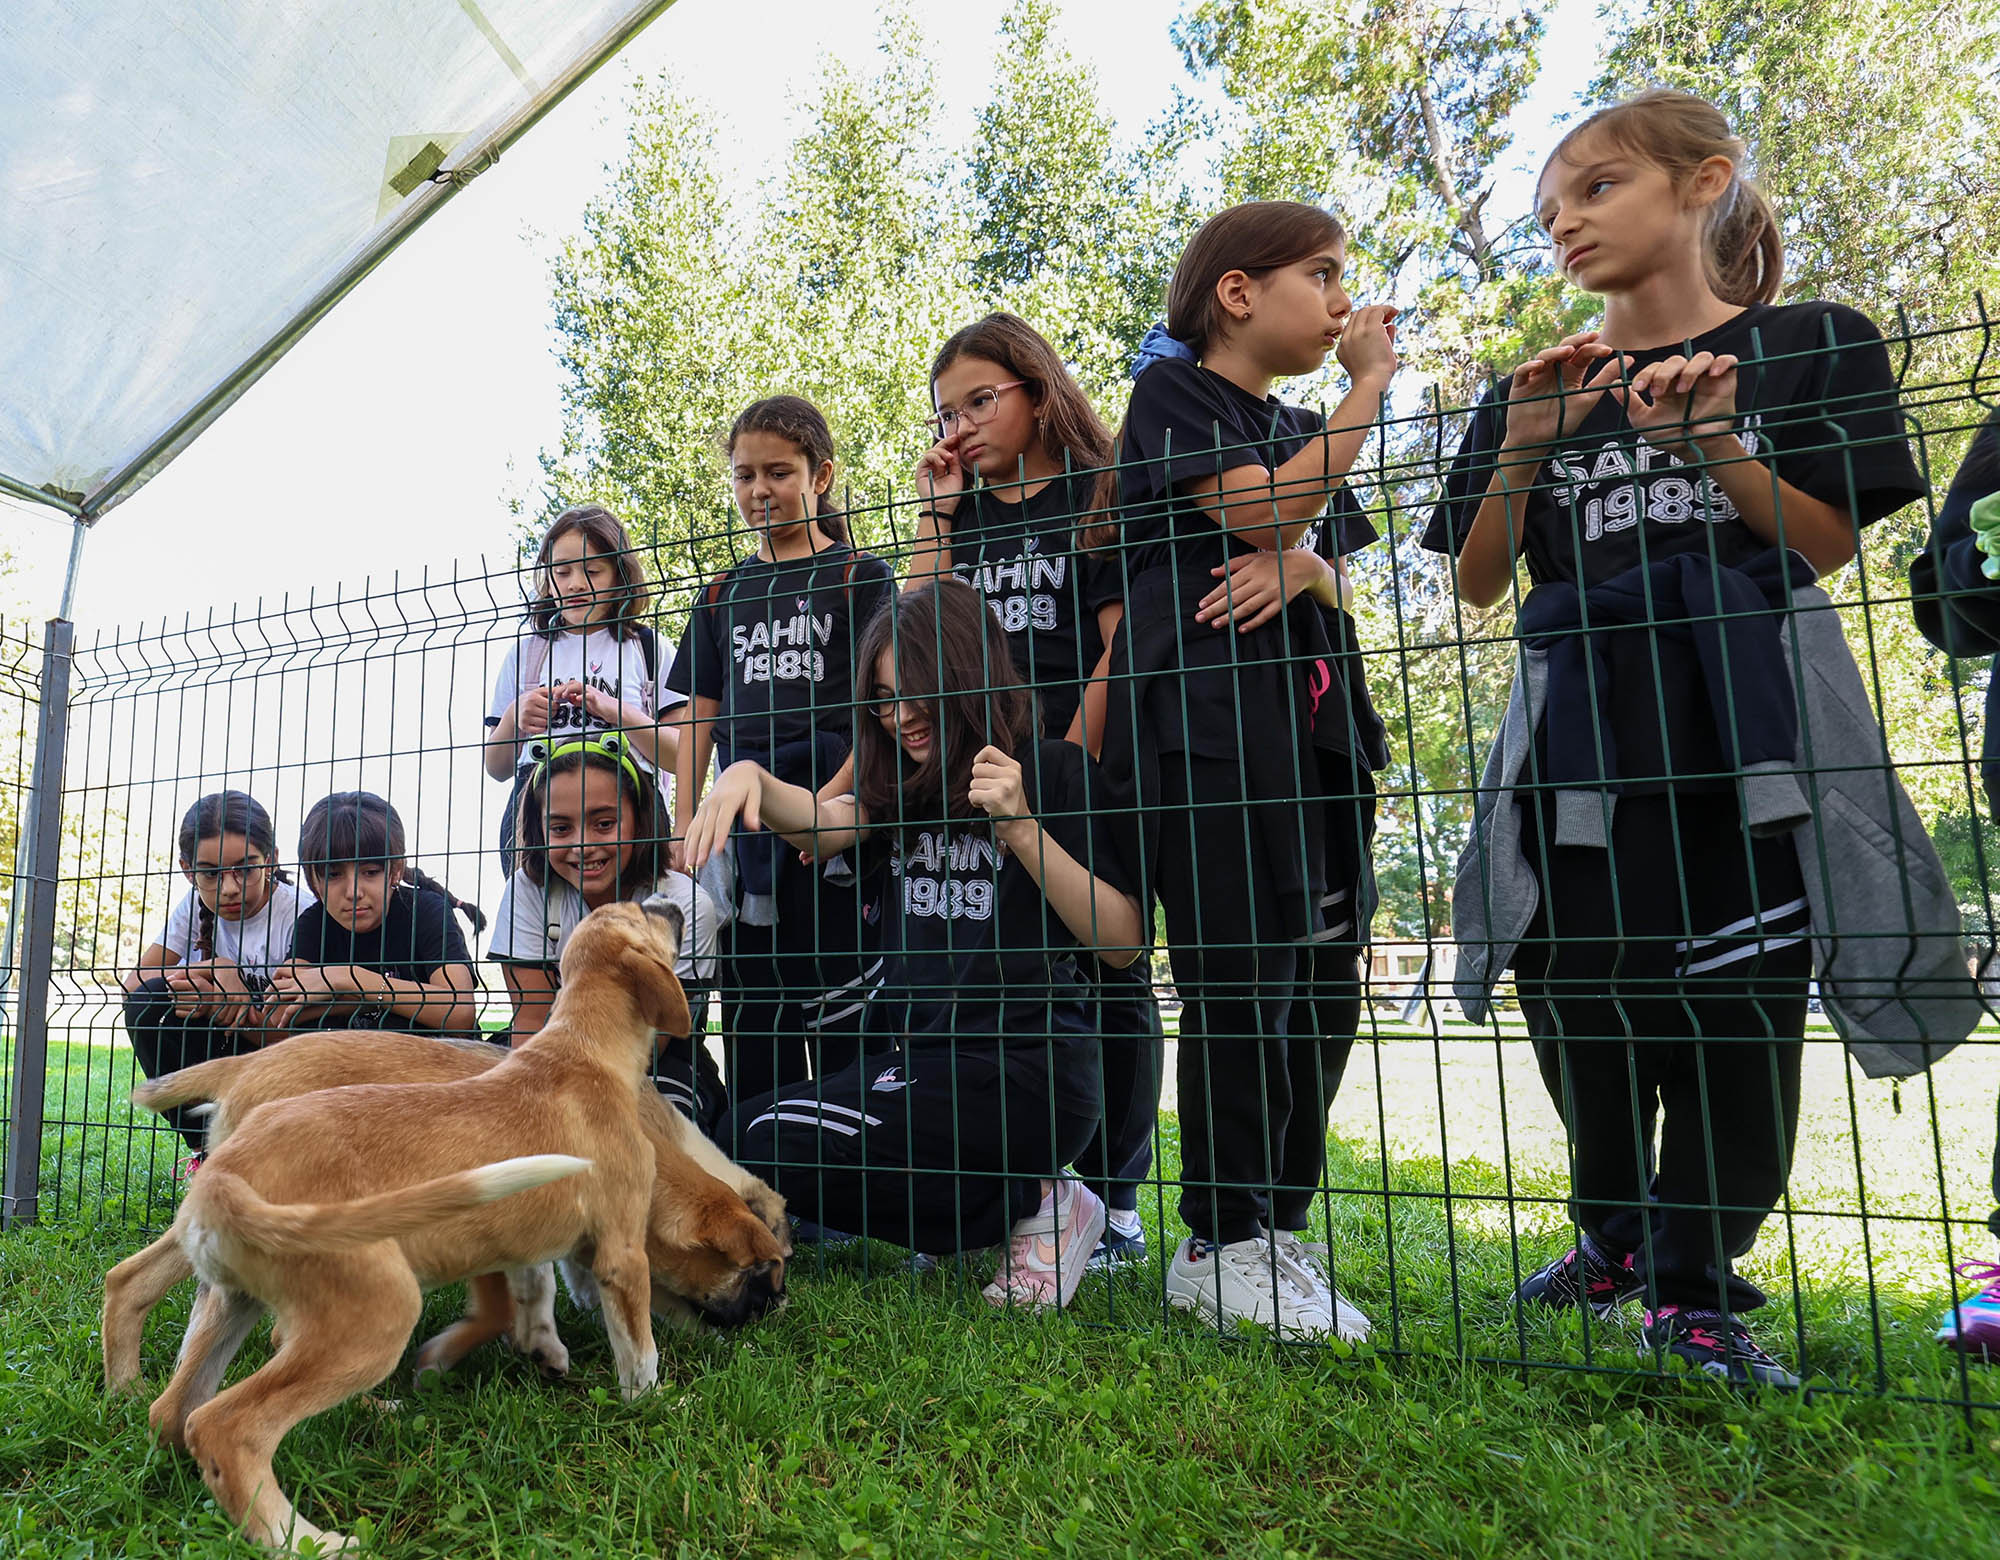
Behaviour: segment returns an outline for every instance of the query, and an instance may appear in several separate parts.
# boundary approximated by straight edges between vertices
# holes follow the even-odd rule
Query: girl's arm
[[[1737,358],[1703,352],[1690,359],[1676,355],[1638,371],[1628,387],[1609,391],[1623,404],[1628,421],[1642,437],[1702,469],[1725,493],[1748,528],[1763,541],[1800,552],[1823,578],[1853,559],[1858,539],[1853,517],[1845,508],[1812,497],[1777,475],[1774,468],[1747,454],[1733,431],[1736,416]]]
[[[509,705],[496,725],[489,729],[483,748],[484,764],[489,777],[499,781],[510,778],[518,767],[520,746],[523,741],[544,734],[548,730],[551,690],[546,684],[538,684]]]
[[[360,965],[319,965],[294,960],[273,972],[270,1023],[276,1029],[291,1029],[308,1009],[335,1012],[379,1007],[431,1029],[472,1030],[478,1022],[472,996],[476,984],[469,964],[443,963],[423,982],[394,976]]]
[[[615,732],[658,772],[676,771],[682,722],[674,717],[678,706],[656,719],[638,706],[620,702],[596,687],[586,686],[583,692],[584,707],[589,715],[610,730]]]
[[[683,842],[702,798],[702,789],[713,754],[714,723],[720,716],[720,700],[696,694],[688,704],[678,707],[675,723],[679,729],[675,767],[676,782],[673,803],[673,832],[676,842]],[[692,870],[684,859],[676,859],[674,865],[679,869]],[[685,850],[684,844],[678,843],[672,849],[677,854]]]
[[[135,967],[122,977],[121,984],[127,992],[135,990],[156,971],[172,967],[180,962],[180,956],[160,943],[151,943],[143,950]]]
[[[987,746],[974,759],[969,799],[995,820],[995,832],[1042,889],[1052,908],[1081,946],[1091,950],[1105,963],[1121,969],[1135,961],[1141,951],[1142,919],[1137,901],[1096,876],[1074,857],[1027,812],[1021,764],[996,747]]]
[[[1084,687],[1077,711],[1063,740],[1083,747],[1094,757],[1100,757],[1105,732],[1108,696],[1108,669],[1111,662],[1113,639],[1122,624],[1125,609],[1123,601],[1112,601],[1098,607],[1097,619],[1104,648]]]
[[[823,799],[805,788],[780,781],[754,762],[740,761],[722,772],[684,835],[688,870],[696,871],[725,846],[739,819],[746,829],[767,828],[803,852],[822,860],[850,848],[868,835],[868,824],[852,796]]]
[[[1394,349],[1393,307],[1374,305],[1355,311],[1342,331],[1337,356],[1349,373],[1350,387],[1322,432],[1274,472],[1254,462],[1190,482],[1182,488],[1222,528],[1263,550],[1291,548],[1325,506],[1327,489],[1346,477],[1381,413],[1382,401],[1398,364]]]
[[[1591,332],[1576,333],[1517,367],[1509,382],[1504,410],[1505,428],[1495,456],[1493,474],[1458,553],[1454,575],[1456,594],[1474,607],[1489,608],[1501,600],[1512,587],[1524,532],[1528,501],[1541,467],[1566,430],[1575,431],[1622,372],[1623,359]]]
[[[917,581],[934,574],[949,572],[952,566],[950,540],[952,519],[966,484],[966,475],[957,458],[958,436],[940,441],[920,459],[913,477],[918,499],[916,534],[907,569],[907,578]]]
[[[540,1032],[547,1023],[558,986],[556,972],[541,966],[507,963],[501,968],[512,1006],[511,1042],[516,1048]]]

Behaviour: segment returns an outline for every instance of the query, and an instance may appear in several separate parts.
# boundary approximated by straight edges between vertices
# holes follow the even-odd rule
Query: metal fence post
[[[53,969],[68,694],[73,649],[73,623],[57,617],[46,624],[40,682],[40,716],[28,804],[21,822],[22,860],[19,875],[27,887],[22,899],[20,977],[12,1056],[12,1091],[3,1193],[0,1197],[0,1230],[36,1222],[48,1044],[47,1017]]]

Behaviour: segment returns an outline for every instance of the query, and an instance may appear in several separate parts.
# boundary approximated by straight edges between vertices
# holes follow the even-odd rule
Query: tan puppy
[[[657,1030],[686,1032],[687,1002],[673,971],[675,940],[667,918],[618,903],[593,912],[576,931],[561,961],[562,986],[546,1028],[483,1074],[454,1082],[344,1087],[262,1105],[236,1127],[194,1178],[173,1230],[206,1287],[196,1303],[174,1377],[149,1414],[157,1434],[190,1450],[219,1506],[253,1538],[275,1548],[311,1538],[330,1550],[347,1542],[300,1519],[278,1486],[270,1458],[292,1425],[382,1381],[395,1367],[428,1288],[588,1248],[621,1387],[628,1399],[654,1386],[658,1363],[650,1325],[645,1237],[656,1165],[636,1103]],[[225,1368],[265,1308],[275,1311],[284,1338],[270,1362],[216,1396]]]
[[[654,1316],[679,1325],[734,1325],[753,1319],[783,1299],[784,1265],[792,1250],[783,1199],[760,1179],[741,1169],[653,1090],[640,1089],[640,1124],[654,1145],[656,1173],[646,1241]],[[256,1052],[211,1060],[144,1083],[133,1091],[134,1102],[154,1111],[210,1101],[208,1143],[212,1152],[259,1104],[356,1084],[442,1082],[479,1076],[510,1054],[503,1046],[400,1032],[342,1031],[298,1036]],[[568,1354],[554,1326],[552,1281],[547,1267],[517,1270],[503,1284],[474,1279],[468,1323],[420,1349],[417,1369],[444,1369],[495,1332],[510,1333],[516,1349],[555,1375],[567,1370]],[[172,1232],[107,1274],[101,1331],[107,1389],[118,1393],[138,1384],[144,1321],[159,1300],[194,1269]],[[735,1195],[717,1198],[717,1183]]]

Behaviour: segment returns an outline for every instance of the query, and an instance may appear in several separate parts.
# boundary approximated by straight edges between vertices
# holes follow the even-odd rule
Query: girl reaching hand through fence
[[[614,736],[607,734],[558,743],[533,769],[521,793],[515,870],[502,893],[488,956],[500,964],[512,1007],[511,1040],[518,1046],[544,1027],[560,984],[560,957],[584,916],[607,903],[644,900],[659,892],[682,911],[683,925],[676,967],[696,1026],[688,1036],[663,1037],[654,1072],[656,1086],[703,1130],[711,1130],[723,1107],[722,1080],[702,1041],[716,966],[717,912],[712,900],[689,875],[669,869],[669,817],[661,790]]]
[[[565,510],[548,527],[537,550],[527,631],[511,646],[498,672],[486,725],[484,760],[489,776],[513,784],[499,829],[503,870],[513,871],[512,845],[521,789],[539,756],[563,741],[605,732],[616,733],[630,756],[664,785],[678,753],[678,726],[669,718],[686,699],[667,690],[669,667],[655,632],[644,620],[650,596],[636,550],[619,519],[600,505],[582,505]]]
[[[372,792],[354,791],[332,794],[311,808],[301,828],[299,859],[308,884],[319,900],[299,917],[289,957],[272,974],[268,1019],[273,1029],[304,1030],[351,1028],[477,1034],[476,977],[453,912],[465,913],[477,933],[487,924],[481,911],[408,862],[403,822],[394,807]]]
[[[1365,865],[1373,798],[1354,779],[1361,735],[1373,721],[1354,662],[1334,636],[1347,588],[1339,557],[1373,537],[1351,505],[1322,518],[1360,452],[1396,366],[1391,308],[1354,306],[1343,284],[1347,245],[1338,220],[1312,206],[1263,201],[1230,208],[1203,225],[1184,250],[1168,292],[1168,321],[1147,338],[1120,443],[1112,553],[1122,572],[1126,610],[1108,670],[1106,769],[1121,806],[1140,809],[1150,883],[1162,905],[1181,1014],[1177,1067],[1182,1157],[1181,1215],[1191,1232],[1167,1266],[1168,1299],[1226,1324],[1252,1319],[1292,1336],[1364,1337],[1369,1327],[1300,1230],[1324,1176],[1325,1106],[1359,1014],[1353,953],[1367,933]],[[1349,375],[1349,392],[1329,418],[1275,399],[1274,382],[1319,370],[1332,352]]]
[[[705,790],[711,756],[721,768],[752,761],[786,780],[817,789],[839,773],[854,738],[855,638],[891,590],[892,570],[878,557],[854,549],[832,493],[835,470],[832,434],[819,409],[797,396],[775,396],[752,404],[736,418],[726,443],[736,507],[758,546],[704,588],[692,608],[670,681],[689,700],[675,795],[676,835],[683,835]],[[837,1071],[859,1052],[872,970],[852,860],[802,862],[770,836],[744,835],[732,844],[734,899],[720,908],[728,920],[721,994],[726,1076],[732,1097],[749,1098],[805,1078],[814,1070]]]
[[[1532,586],[1517,610],[1524,666],[1481,786],[1476,832],[1453,898],[1460,993],[1474,1014],[1510,955],[1524,1015],[1570,1140],[1576,1245],[1519,1285],[1520,1306],[1612,1313],[1643,1297],[1643,1337],[1670,1362],[1733,1382],[1796,1384],[1746,1323],[1765,1297],[1733,1268],[1784,1193],[1796,1127],[1812,936],[1838,924],[1840,961],[1867,963],[1872,994],[1847,1019],[1850,1040],[1891,1009],[1946,1029],[1921,1011],[1927,975],[1950,983],[1932,942],[1956,940],[1957,918],[1915,814],[1884,764],[1881,736],[1833,612],[1813,582],[1854,558],[1860,531],[1924,491],[1904,443],[1888,355],[1868,319],[1835,303],[1777,304],[1783,252],[1775,215],[1742,171],[1745,148],[1712,105],[1676,92],[1652,91],[1594,114],[1561,140],[1539,177],[1536,209],[1563,272],[1605,301],[1603,323],[1527,360],[1477,410],[1423,542],[1456,555],[1457,594],[1483,608],[1509,595],[1522,559]],[[1834,964],[1821,967],[1829,1002],[1844,988]]]
[[[1125,610],[1116,563],[1082,547],[1100,474],[1112,461],[1112,436],[1054,349],[1026,320],[996,312],[954,333],[938,351],[930,371],[935,443],[917,466],[917,536],[909,571],[914,581],[945,570],[979,590],[1005,630],[1015,668],[1036,697],[1043,735],[1084,744],[1095,755],[1102,744],[1105,646]],[[1165,1045],[1147,957],[1121,968],[1089,960],[1099,985],[1098,1020],[1103,1046],[1105,1116],[1076,1167],[1107,1205],[1107,1227],[1092,1263],[1139,1262],[1147,1256],[1137,1192],[1152,1163]]]
[[[1094,989],[1079,966],[1087,959],[1129,964],[1145,939],[1139,906],[1105,814],[1097,766],[1077,744],[1037,739],[1032,696],[1017,678],[1005,636],[980,595],[955,579],[938,578],[905,591],[871,621],[859,647],[865,711],[856,726],[855,795],[825,799],[747,762],[725,769],[695,821],[686,848],[698,863],[740,826],[770,830],[796,848],[825,855],[881,834],[892,850],[883,939],[885,971],[878,1003],[896,1016],[894,1053],[861,1058],[842,1072],[735,1106],[737,1157],[771,1177],[801,1217],[935,1254],[1008,1242],[1000,1271],[985,1293],[994,1304],[1067,1305],[1105,1226],[1103,1202],[1064,1172],[1096,1130],[1101,1108]]]
[[[290,955],[296,922],[313,897],[293,883],[279,861],[272,821],[263,806],[245,792],[230,790],[203,795],[183,816],[177,838],[177,857],[189,891],[175,904],[163,933],[143,950],[137,968],[125,977],[124,1017],[136,1059],[149,1078],[219,1056],[238,1054],[263,1044],[267,992],[273,971]],[[176,1108],[167,1117],[196,1151],[202,1147],[203,1127]]]

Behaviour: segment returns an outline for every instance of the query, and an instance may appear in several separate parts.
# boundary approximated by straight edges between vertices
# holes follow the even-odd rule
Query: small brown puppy
[[[792,1252],[783,1199],[765,1183],[737,1166],[653,1090],[640,1089],[640,1124],[654,1145],[656,1172],[646,1243],[654,1316],[677,1325],[733,1326],[753,1319],[783,1300],[785,1262]],[[154,1111],[210,1101],[208,1144],[212,1152],[258,1105],[326,1089],[362,1084],[443,1082],[478,1076],[511,1054],[505,1046],[399,1032],[341,1031],[298,1036],[261,1050],[202,1063],[143,1083],[133,1093],[134,1102]],[[554,1327],[552,1279],[546,1267],[518,1270],[505,1281],[474,1279],[468,1327],[428,1343],[420,1352],[418,1369],[444,1368],[496,1331],[511,1334],[515,1348],[555,1375],[567,1370],[568,1353]],[[186,1253],[171,1232],[107,1274],[101,1332],[107,1390],[121,1392],[138,1384],[144,1321],[162,1297],[194,1271]],[[734,1196],[717,1197],[717,1182]]]
[[[637,1101],[657,1029],[686,1032],[687,1002],[673,971],[675,940],[668,918],[619,903],[593,912],[576,931],[562,959],[562,988],[543,1032],[478,1077],[445,1083],[351,1086],[268,1103],[239,1124],[194,1178],[173,1229],[206,1288],[196,1303],[174,1377],[149,1414],[157,1434],[190,1450],[219,1506],[255,1540],[275,1548],[312,1538],[328,1551],[347,1542],[300,1519],[278,1485],[270,1458],[292,1425],[382,1381],[396,1366],[428,1288],[588,1249],[622,1390],[629,1399],[656,1383],[645,1238],[656,1168],[652,1144],[640,1125]],[[216,1395],[226,1365],[265,1309],[275,1310],[283,1340],[268,1364]]]

